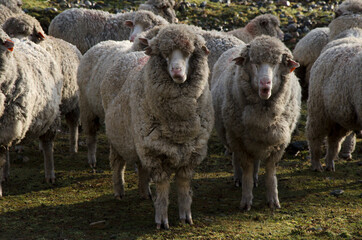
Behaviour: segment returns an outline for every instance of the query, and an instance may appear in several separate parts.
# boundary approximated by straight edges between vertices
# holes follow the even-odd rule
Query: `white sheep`
[[[143,39],[144,43],[149,44],[146,50],[146,55],[132,52],[133,55],[138,54],[133,61],[138,64],[127,75],[117,69],[130,65],[127,56],[123,62],[119,62],[110,68],[110,75],[106,75],[101,85],[101,94],[105,113],[106,133],[111,145],[110,159],[112,167],[115,192],[116,196],[123,196],[124,176],[125,163],[138,162],[142,167],[146,176],[142,177],[148,186],[148,176],[150,176],[156,184],[156,194],[154,198],[155,214],[155,219],[158,229],[163,224],[164,228],[169,229],[168,214],[168,198],[170,185],[169,180],[172,173],[176,171],[176,182],[178,193],[179,212],[181,221],[192,224],[191,207],[192,198],[190,182],[195,168],[204,158],[207,152],[207,142],[213,126],[213,111],[208,83],[209,70],[207,64],[207,57],[208,51],[205,45],[205,41],[188,26],[181,25],[169,25],[161,29],[157,35],[151,40]],[[117,81],[117,86],[124,85],[119,89],[115,89],[112,84]],[[117,96],[111,99],[107,96],[116,92]]]
[[[76,45],[83,55],[91,47],[102,41],[109,40],[115,40],[117,41],[126,40],[130,38],[132,30],[124,25],[126,21],[132,21],[137,14],[142,14],[146,13],[143,23],[147,25],[141,25],[145,28],[153,27],[155,23],[162,24],[167,21],[160,18],[162,17],[157,17],[157,20],[154,14],[148,11],[132,12],[113,14],[99,10],[79,9],[69,9],[56,16],[51,22],[49,28],[49,34],[55,37],[60,38],[73,44]],[[146,19],[152,19],[152,23],[146,22]]]
[[[244,42],[247,43],[254,39],[256,37],[262,35],[267,35],[277,37],[281,40],[283,40],[284,36],[284,34],[280,28],[280,24],[279,20],[276,16],[269,14],[264,14],[256,17],[249,22],[244,28],[239,28],[228,32],[226,33],[234,36],[240,39]]]
[[[276,173],[276,165],[281,158],[294,130],[300,114],[301,98],[301,89],[297,78],[292,71],[300,65],[292,59],[292,55],[288,48],[278,39],[270,36],[262,36],[256,38],[247,45],[240,45],[225,52],[216,63],[213,70],[212,87],[212,94],[215,113],[215,127],[222,142],[233,154],[233,162],[236,169],[242,167],[242,192],[241,209],[250,210],[252,204],[253,194],[252,195],[254,167],[260,160],[266,160],[266,177],[267,201],[271,208],[280,208],[278,196]]]
[[[362,125],[362,83],[361,79],[362,73],[362,28],[353,28],[339,34],[339,36],[335,36],[334,40],[328,43],[314,64],[311,70],[309,89],[308,110],[306,132],[311,157],[312,169],[318,171],[323,170],[320,160],[322,152],[321,147],[326,136],[327,138],[327,152],[325,160],[326,170],[335,171],[335,166],[334,161],[337,157],[343,139],[353,130],[360,130]],[[335,21],[341,21],[343,17],[348,17],[347,15],[333,20],[331,24]]]
[[[175,6],[175,1],[173,0],[149,0],[145,3],[140,5],[138,9],[141,10],[147,10],[152,12],[157,15],[159,15],[166,19],[168,22],[173,23],[177,23],[178,21],[174,8]]]
[[[22,8],[21,10],[22,2],[21,0],[0,0],[0,26],[10,17],[11,17],[17,14],[23,13]]]
[[[61,97],[62,81],[60,68],[49,53],[41,47],[30,41],[11,41],[8,35],[0,28],[0,82],[2,86],[0,94],[0,113],[1,117],[0,126],[0,146],[0,179],[4,179],[4,164],[7,150],[11,145],[16,144],[25,139],[31,139],[39,137],[44,155],[45,178],[47,182],[54,182],[55,178],[54,170],[53,151],[53,142],[59,122],[59,106],[61,102]],[[3,194],[0,186],[0,196]]]
[[[94,46],[86,52],[80,62],[77,75],[78,82],[80,93],[79,100],[81,121],[83,130],[87,137],[88,157],[88,163],[92,168],[96,168],[96,134],[101,125],[104,121],[104,112],[100,92],[100,86],[108,69],[119,58],[128,50],[132,47],[132,43],[128,40],[122,41],[118,41],[108,40],[100,43]]]
[[[77,81],[77,71],[81,56],[81,54],[77,48],[73,45],[60,39],[49,36],[45,34],[39,22],[32,16],[25,14],[21,14],[10,18],[4,23],[3,27],[4,31],[11,37],[21,38],[25,37],[34,42],[37,43],[48,51],[54,58],[61,68],[63,78],[62,101],[60,108],[61,114],[65,116],[65,119],[69,128],[70,136],[70,152],[74,153],[78,151],[78,136],[79,114],[79,91]]]

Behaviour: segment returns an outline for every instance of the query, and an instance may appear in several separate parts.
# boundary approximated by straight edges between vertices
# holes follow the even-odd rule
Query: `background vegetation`
[[[153,205],[151,200],[141,200],[138,195],[136,174],[133,166],[128,166],[126,173],[126,195],[120,202],[113,198],[111,175],[108,160],[108,144],[103,128],[100,133],[98,143],[98,166],[97,173],[92,172],[87,163],[87,152],[84,135],[80,134],[79,153],[72,155],[68,152],[68,133],[65,124],[59,131],[54,148],[55,165],[57,181],[55,185],[46,184],[43,179],[44,175],[43,157],[36,141],[27,143],[22,153],[11,152],[12,165],[10,181],[3,184],[4,197],[0,199],[0,239],[138,239],[362,239],[361,180],[362,143],[360,138],[352,161],[340,160],[336,162],[336,172],[314,172],[310,170],[310,162],[305,144],[304,130],[306,115],[304,105],[298,134],[293,137],[293,141],[299,141],[299,150],[289,148],[280,163],[278,170],[279,197],[283,208],[273,211],[269,210],[265,203],[264,167],[261,168],[259,186],[254,191],[254,203],[251,212],[243,212],[238,209],[241,198],[241,189],[233,186],[231,159],[223,154],[224,150],[215,133],[210,140],[208,156],[197,170],[192,184],[194,192],[193,209],[194,226],[181,225],[178,220],[177,198],[174,185],[171,186],[169,214],[171,230],[158,232],[155,227]],[[181,22],[201,25],[205,28],[215,29],[224,27],[232,21],[235,26],[242,26],[259,12],[268,10],[258,9],[249,2],[245,1],[229,4],[207,2],[207,8],[200,8],[201,1],[190,1],[198,7],[190,7],[178,12]],[[24,9],[39,19],[53,18],[61,9],[57,3],[44,0],[24,0]],[[312,18],[311,28],[322,25],[332,16],[332,11],[323,11],[321,7],[312,12],[304,13]],[[104,1],[102,6],[106,9],[114,12],[123,8],[131,9],[136,7],[140,2],[114,1]],[[271,6],[279,14],[285,14],[294,19],[296,8],[279,6]],[[298,11],[302,13],[306,6],[315,2],[303,1],[304,5]],[[289,23],[286,17],[286,22],[281,21],[285,29]],[[48,8],[59,8],[57,12]],[[341,195],[336,190],[344,190]]]

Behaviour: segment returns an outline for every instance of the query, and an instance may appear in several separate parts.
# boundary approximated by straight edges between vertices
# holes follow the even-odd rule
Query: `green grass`
[[[303,151],[295,155],[286,153],[278,168],[279,196],[282,208],[273,212],[265,205],[264,167],[260,171],[260,183],[258,188],[254,189],[253,209],[249,212],[240,212],[241,189],[233,186],[231,160],[223,154],[224,150],[214,132],[209,142],[209,155],[198,168],[192,183],[194,194],[192,207],[195,224],[192,226],[180,224],[178,220],[177,200],[174,183],[171,184],[169,214],[171,230],[159,231],[155,230],[153,204],[151,200],[141,200],[138,195],[137,184],[137,176],[132,166],[128,166],[126,173],[126,196],[120,201],[113,199],[111,173],[108,163],[108,145],[103,129],[99,135],[98,148],[98,165],[99,173],[92,173],[86,162],[85,138],[81,133],[79,154],[74,155],[68,154],[68,136],[65,125],[58,134],[55,146],[55,164],[57,181],[55,185],[46,184],[43,179],[43,158],[39,152],[37,142],[32,142],[25,145],[24,156],[11,152],[12,165],[10,181],[4,184],[4,196],[0,201],[0,239],[149,239],[358,239],[362,239],[361,202],[361,168],[358,164],[362,158],[362,143],[359,139],[352,161],[340,160],[336,162],[336,172],[314,172],[309,169],[308,151]],[[89,227],[90,223],[105,220],[105,224],[100,230]],[[330,192],[337,189],[343,189],[345,193],[337,197],[331,195]],[[301,131],[293,139],[303,140],[305,135]],[[26,155],[31,160],[25,163],[20,160]],[[303,130],[304,120],[299,128]]]

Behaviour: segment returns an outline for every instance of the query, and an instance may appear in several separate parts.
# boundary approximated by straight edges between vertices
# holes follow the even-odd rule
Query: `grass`
[[[171,230],[165,231],[155,230],[153,205],[151,200],[141,200],[138,195],[137,184],[137,176],[132,166],[128,166],[126,173],[126,195],[120,202],[113,198],[111,175],[108,159],[108,144],[103,128],[100,132],[98,140],[98,173],[93,173],[86,162],[87,152],[84,135],[80,134],[79,153],[72,155],[68,153],[68,133],[64,124],[58,134],[55,144],[54,153],[57,182],[53,186],[44,182],[43,158],[36,141],[26,143],[24,153],[11,152],[12,165],[10,181],[3,184],[4,197],[0,199],[0,239],[38,240],[45,239],[73,239],[78,240],[119,239],[343,239],[362,239],[361,178],[362,142],[359,138],[352,161],[340,160],[336,162],[336,172],[312,172],[307,150],[296,153],[286,152],[277,170],[279,196],[282,208],[275,211],[269,210],[265,204],[264,167],[260,170],[260,183],[258,188],[254,189],[253,209],[249,212],[240,212],[241,189],[233,186],[231,159],[223,154],[224,150],[215,133],[209,140],[209,155],[197,169],[192,185],[194,193],[192,209],[195,225],[180,225],[178,218],[177,200],[174,183],[171,184],[169,214]],[[245,23],[253,13],[254,7],[248,13],[236,13],[223,5],[209,2],[210,10],[191,9],[187,13],[178,13],[183,22],[196,24],[204,13],[207,18],[202,24],[215,26],[229,23],[229,16],[233,15],[234,23]],[[24,0],[24,7],[33,9],[53,6],[48,1],[38,1]],[[303,141],[306,112],[304,104],[298,134],[293,137],[293,141]],[[329,193],[337,189],[342,189],[345,193],[336,197]],[[90,223],[104,221],[98,228],[91,228]],[[43,17],[43,11],[33,11]],[[284,9],[292,13],[296,10]],[[130,5],[134,2],[122,2]]]

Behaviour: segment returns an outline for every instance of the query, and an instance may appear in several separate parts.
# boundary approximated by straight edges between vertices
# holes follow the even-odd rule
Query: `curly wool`
[[[163,25],[167,25],[169,23],[164,18],[149,11],[143,10],[141,10],[134,13],[133,20],[134,25],[139,24],[143,26],[143,28],[147,30],[155,26]]]
[[[173,0],[149,0],[144,4],[140,4],[139,8],[137,9],[142,10],[147,10],[152,12],[157,15],[159,15],[166,19],[169,23],[175,23],[178,21],[176,17],[176,14],[174,9],[175,5],[175,1]]]
[[[335,37],[346,30],[353,28],[362,28],[362,15],[360,14],[352,14],[348,15],[344,15],[337,18],[332,21],[328,26],[330,30],[329,36],[329,40],[331,41],[335,39]]]
[[[361,14],[362,12],[362,1],[360,0],[347,0],[342,3],[342,4],[338,6],[335,12],[337,17],[340,15],[351,14]]]

